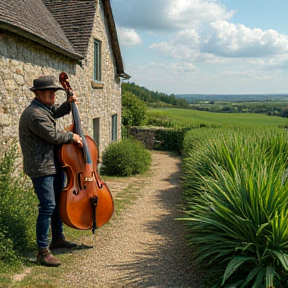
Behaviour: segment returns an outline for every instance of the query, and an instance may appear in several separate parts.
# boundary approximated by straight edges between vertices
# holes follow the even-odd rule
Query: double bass
[[[73,122],[66,130],[70,131],[79,135],[82,139],[83,143],[83,148],[71,143],[62,145],[59,150],[59,156],[62,167],[66,175],[66,184],[60,195],[60,202],[59,206],[60,216],[63,222],[68,226],[77,229],[85,230],[92,229],[93,234],[96,228],[97,229],[109,221],[114,211],[114,204],[112,195],[106,183],[98,176],[97,166],[99,162],[98,148],[95,142],[90,136],[85,134],[82,128],[78,109],[76,103],[72,101],[71,105]],[[66,92],[68,97],[73,96],[73,92],[68,80],[68,76],[65,72],[61,72],[59,76],[59,81]]]

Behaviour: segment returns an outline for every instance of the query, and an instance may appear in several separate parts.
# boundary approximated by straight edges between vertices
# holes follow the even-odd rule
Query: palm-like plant
[[[267,134],[262,132],[243,132],[235,134],[213,137],[199,145],[197,149],[189,153],[184,165],[184,180],[183,184],[185,191],[187,222],[190,244],[196,246],[196,259],[210,267],[208,278],[209,287],[251,287],[255,288],[270,287],[288,287],[288,277],[286,273],[288,267],[288,200],[287,157],[288,143],[286,134],[276,132]]]

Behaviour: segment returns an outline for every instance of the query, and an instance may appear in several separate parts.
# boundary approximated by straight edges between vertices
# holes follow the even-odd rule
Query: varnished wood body
[[[97,204],[95,207],[96,229],[100,227],[109,221],[114,211],[114,205],[111,193],[105,182],[100,179],[97,172],[98,156],[98,151],[97,146],[93,139],[89,136],[85,136],[92,160],[91,164],[85,163],[83,155],[83,149],[73,143],[69,144],[64,144],[59,151],[60,155],[59,156],[62,162],[62,166],[67,177],[67,184],[61,193],[60,200],[60,215],[63,222],[70,227],[83,230],[91,229],[93,225],[94,214],[93,205],[90,199],[98,198]],[[87,177],[90,181],[84,181]]]

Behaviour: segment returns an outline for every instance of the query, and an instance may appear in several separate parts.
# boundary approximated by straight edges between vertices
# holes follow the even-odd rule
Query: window
[[[93,121],[93,138],[97,145],[97,146],[99,150],[100,140],[100,118],[94,118]]]
[[[97,40],[94,40],[94,71],[93,80],[99,81],[103,80],[101,78],[101,42]]]
[[[114,114],[112,117],[112,141],[117,141],[117,114]]]

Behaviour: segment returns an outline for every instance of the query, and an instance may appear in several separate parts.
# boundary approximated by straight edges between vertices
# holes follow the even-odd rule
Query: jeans
[[[34,188],[34,189],[39,201],[38,208],[39,211],[36,223],[36,238],[38,249],[48,248],[48,236],[50,225],[51,223],[51,228],[52,240],[59,239],[65,239],[63,232],[63,224],[59,212],[59,206],[60,194],[63,188],[63,173],[61,170],[61,173],[40,177],[31,178]]]

